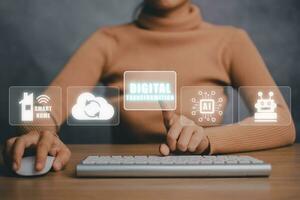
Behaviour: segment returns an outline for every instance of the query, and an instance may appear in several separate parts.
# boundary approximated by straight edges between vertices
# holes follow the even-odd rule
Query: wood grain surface
[[[272,164],[272,172],[270,178],[77,178],[75,175],[75,167],[85,156],[94,154],[109,155],[116,155],[123,154],[128,155],[147,154],[158,154],[158,144],[148,144],[146,145],[69,145],[72,152],[72,156],[71,160],[64,171],[58,172],[50,172],[46,175],[41,177],[27,178],[15,176],[8,172],[1,160],[0,169],[0,199],[3,200],[31,199],[29,200],[58,199],[72,200],[83,199],[136,199],[140,200],[151,199],[179,199],[183,200],[192,199],[226,199],[230,200],[239,199],[300,199],[300,143],[293,146],[265,151],[250,152],[244,154],[256,157]]]

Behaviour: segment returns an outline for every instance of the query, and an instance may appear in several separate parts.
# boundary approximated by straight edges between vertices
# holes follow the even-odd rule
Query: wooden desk
[[[293,145],[295,146],[265,151],[245,153],[271,163],[273,167],[271,177],[267,178],[193,178],[168,178],[164,179],[154,178],[147,179],[143,178],[75,178],[75,165],[87,155],[96,154],[106,154],[110,155],[115,154],[158,154],[158,145],[70,145],[72,152],[72,158],[69,164],[65,170],[61,172],[51,172],[47,175],[42,177],[28,178],[10,176],[4,171],[2,163],[0,170],[0,200],[13,199],[29,199],[33,200],[54,199],[74,200],[79,199],[137,199],[141,200],[148,199],[179,199],[183,200],[192,199],[251,199],[300,199],[300,144]]]

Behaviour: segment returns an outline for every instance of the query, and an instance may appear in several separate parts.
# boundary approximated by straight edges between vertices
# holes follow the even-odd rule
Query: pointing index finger
[[[162,110],[162,112],[164,123],[167,129],[169,129],[174,122],[174,118],[178,116],[177,115],[168,102],[163,101],[159,101],[160,106]]]

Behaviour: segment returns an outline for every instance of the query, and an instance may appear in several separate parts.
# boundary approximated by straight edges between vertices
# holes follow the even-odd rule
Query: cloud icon
[[[114,114],[114,110],[113,106],[106,101],[107,100],[102,97],[96,97],[92,94],[87,92],[86,93],[82,93],[77,99],[77,100],[76,104],[72,107],[72,115],[75,119],[80,120],[108,120],[112,118]]]

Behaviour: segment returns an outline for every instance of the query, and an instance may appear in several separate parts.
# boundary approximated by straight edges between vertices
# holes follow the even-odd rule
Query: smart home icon
[[[50,119],[50,113],[52,109],[52,105],[48,105],[51,99],[49,96],[42,94],[44,95],[39,95],[36,99],[36,101],[34,101],[34,94],[32,93],[24,92],[23,94],[23,98],[19,103],[21,106],[21,121],[24,122],[31,122],[35,120],[33,119]]]
[[[60,126],[62,122],[61,116],[62,110],[62,91],[60,87],[54,86],[10,86],[9,89],[9,124],[13,126],[53,126],[53,123],[55,123]]]

